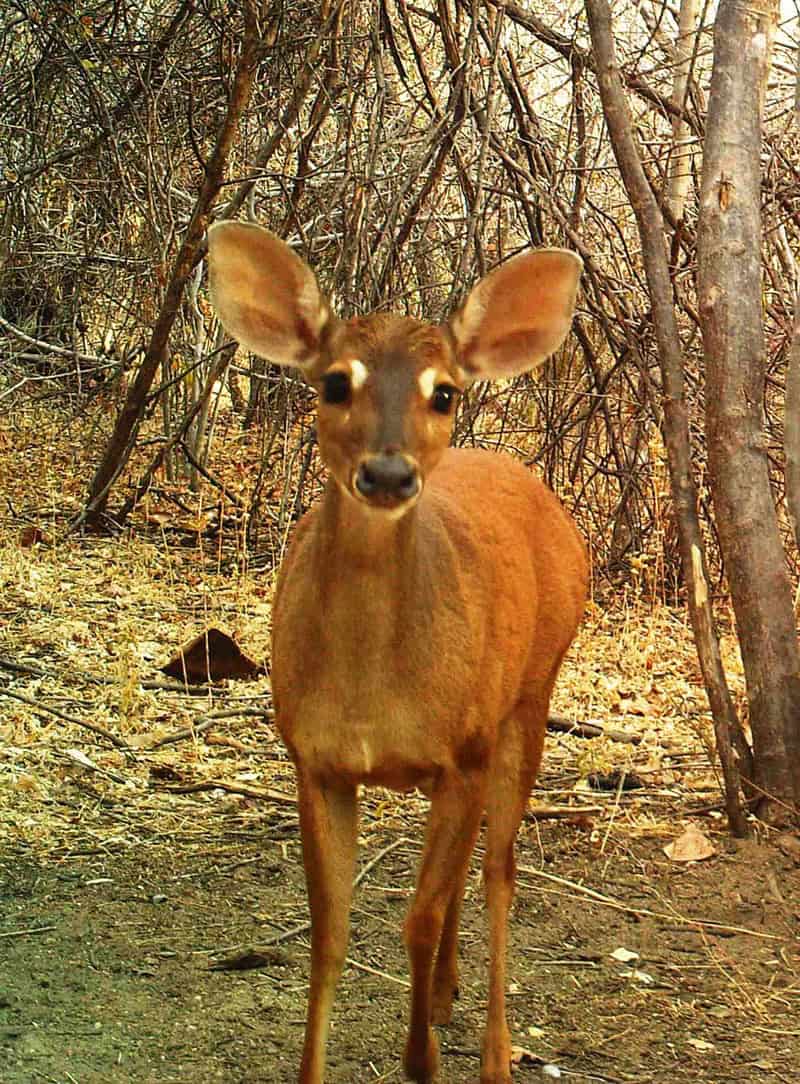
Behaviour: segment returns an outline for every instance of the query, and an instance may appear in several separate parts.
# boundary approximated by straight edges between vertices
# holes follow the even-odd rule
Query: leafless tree
[[[800,662],[791,586],[770,483],[769,463],[763,433],[767,359],[762,316],[761,187],[762,114],[773,39],[779,12],[779,0],[766,0],[745,8],[730,0],[721,0],[715,25],[714,58],[705,141],[698,239],[698,292],[706,362],[706,433],[716,520],[734,608],[747,681],[749,714],[753,738],[755,777],[765,813],[773,820],[784,820],[800,806]]]

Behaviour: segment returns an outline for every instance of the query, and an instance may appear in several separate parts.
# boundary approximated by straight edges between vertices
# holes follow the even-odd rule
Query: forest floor
[[[207,627],[221,627],[258,661],[267,655],[272,576],[196,528],[154,515],[117,538],[65,537],[62,527],[85,487],[86,467],[51,426],[40,423],[24,432],[0,425],[0,465],[16,464],[3,481],[4,508],[0,517],[0,1080],[5,1084],[150,1084],[283,1082],[295,1079],[303,1033],[309,944],[292,769],[270,723],[268,678],[191,690],[165,678],[159,668],[181,644]],[[520,837],[518,889],[511,921],[509,1016],[519,1081],[549,1080],[667,1083],[796,1082],[800,1063],[800,865],[797,839],[754,824],[751,841],[731,841],[722,814],[710,723],[686,617],[631,585],[596,593],[558,684],[552,713],[635,735],[638,743],[553,733]],[[418,796],[369,792],[362,805],[359,885],[354,902],[350,951],[334,1010],[328,1079],[331,1084],[400,1081],[408,979],[400,932],[419,856],[426,803]],[[442,1083],[476,1082],[486,995],[486,947],[478,852],[469,881],[462,930],[462,982],[451,1026],[441,1029]],[[689,826],[710,852],[703,861],[664,852]],[[737,701],[742,699],[741,664],[729,634],[722,647]]]

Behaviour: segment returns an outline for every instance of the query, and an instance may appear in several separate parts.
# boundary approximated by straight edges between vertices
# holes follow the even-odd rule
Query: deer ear
[[[208,235],[208,256],[211,300],[225,329],[245,347],[277,364],[308,370],[318,357],[323,332],[330,319],[330,309],[320,292],[314,275],[306,263],[272,232],[256,225],[225,220],[210,227]]]
[[[552,248],[527,252],[517,256],[493,270],[474,287],[463,305],[450,319],[450,329],[456,345],[457,360],[468,379],[490,379],[510,377],[538,366],[561,345],[570,327],[582,266],[580,258],[570,251]]]

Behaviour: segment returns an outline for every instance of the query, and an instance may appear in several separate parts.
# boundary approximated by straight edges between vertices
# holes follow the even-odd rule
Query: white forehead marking
[[[437,380],[437,369],[430,367],[425,369],[419,374],[418,383],[423,398],[427,400],[431,399]]]
[[[358,359],[354,359],[349,362],[352,387],[356,390],[359,390],[367,380],[369,372],[363,362]]]

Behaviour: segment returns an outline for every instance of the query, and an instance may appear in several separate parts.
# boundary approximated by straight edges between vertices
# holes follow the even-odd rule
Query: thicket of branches
[[[389,307],[435,320],[446,317],[478,275],[528,244],[566,245],[579,251],[587,267],[573,337],[541,376],[469,391],[457,427],[457,441],[509,446],[534,461],[571,506],[592,544],[597,567],[611,573],[654,563],[660,582],[676,585],[679,572],[661,432],[660,375],[634,217],[617,172],[606,135],[585,15],[579,2],[522,5],[476,0],[389,0],[311,5],[289,2],[258,5],[257,71],[214,215],[250,215],[291,241],[311,264],[343,315]],[[0,112],[0,396],[92,397],[100,390],[119,399],[141,360],[226,111],[245,30],[241,6],[216,0],[102,0],[91,5],[13,0],[0,12],[0,63],[4,72]],[[697,471],[705,501],[702,356],[695,285],[695,232],[710,59],[710,3],[699,7],[696,33],[680,35],[677,10],[658,0],[618,5],[616,49],[643,147],[648,178],[668,224],[672,280],[685,356]],[[762,196],[764,295],[769,371],[765,408],[776,495],[783,498],[783,406],[800,240],[800,142],[795,112],[796,19],[779,33],[768,96]],[[206,302],[202,263],[188,279],[163,366],[148,399],[149,435],[172,441],[162,463],[168,477],[214,467],[214,401],[203,397],[231,358]],[[243,425],[262,424],[264,467],[248,495],[256,532],[269,494],[278,494],[281,534],[320,482],[304,386],[239,353],[226,374],[226,389]],[[110,508],[131,497],[119,484]]]

